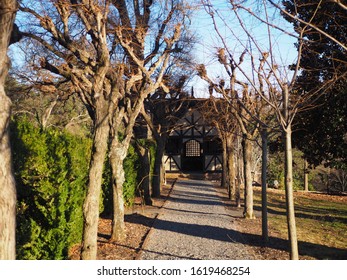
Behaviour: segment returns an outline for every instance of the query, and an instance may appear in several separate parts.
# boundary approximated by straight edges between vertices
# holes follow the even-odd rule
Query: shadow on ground
[[[227,242],[235,242],[251,246],[264,247],[262,240],[260,235],[248,234],[233,230],[212,226],[205,226],[194,224],[190,224],[161,220],[163,219],[159,219],[154,222],[153,227],[156,229],[170,231],[193,236]],[[310,243],[308,242],[299,241],[299,254],[310,256],[316,259],[324,259],[343,260],[347,259],[347,250],[329,247],[324,245]],[[270,237],[267,245],[265,246],[275,249],[287,251],[289,244],[288,240],[274,237]],[[141,219],[132,221],[135,222],[141,222]]]

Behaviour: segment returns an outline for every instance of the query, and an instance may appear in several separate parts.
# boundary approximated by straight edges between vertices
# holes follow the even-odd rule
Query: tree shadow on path
[[[190,224],[178,222],[168,221],[162,219],[158,219],[153,223],[153,228],[159,230],[175,232],[180,234],[221,241],[227,243],[238,243],[251,246],[263,247],[260,235],[249,234],[230,229],[206,225]],[[347,250],[325,246],[326,245],[315,244],[303,241],[299,241],[299,253],[302,255],[307,255],[317,259],[347,259]],[[280,250],[288,251],[289,245],[288,240],[275,237],[270,237],[267,247]],[[321,252],[327,252],[324,254]]]

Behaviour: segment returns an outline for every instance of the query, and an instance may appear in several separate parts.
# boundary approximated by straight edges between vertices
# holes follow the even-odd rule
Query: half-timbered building
[[[185,116],[178,121],[174,129],[170,134],[166,146],[166,150],[164,158],[166,172],[222,172],[222,146],[216,129],[205,122],[200,112],[194,106],[190,106],[190,108]]]

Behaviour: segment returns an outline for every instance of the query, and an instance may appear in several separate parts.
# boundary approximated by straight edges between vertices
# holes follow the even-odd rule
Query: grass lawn
[[[299,253],[301,259],[347,259],[347,196],[334,196],[321,194],[300,192],[294,192],[297,231],[299,244]],[[241,227],[243,227],[248,231],[252,243],[259,246],[260,252],[265,254],[265,258],[270,259],[288,259],[288,240],[286,216],[285,205],[285,195],[284,190],[277,190],[269,189],[268,194],[268,209],[269,239],[268,250],[262,246],[261,235],[261,212],[258,212],[258,218],[252,221],[246,220],[240,221]],[[254,190],[254,210],[261,211],[261,189],[257,187]]]

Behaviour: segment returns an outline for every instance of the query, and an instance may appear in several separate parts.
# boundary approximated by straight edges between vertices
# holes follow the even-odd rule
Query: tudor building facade
[[[170,134],[166,146],[166,150],[164,158],[166,172],[222,172],[222,147],[220,139],[219,140],[217,129],[205,123],[199,111],[193,108],[191,108],[183,118],[178,121],[175,129]]]

